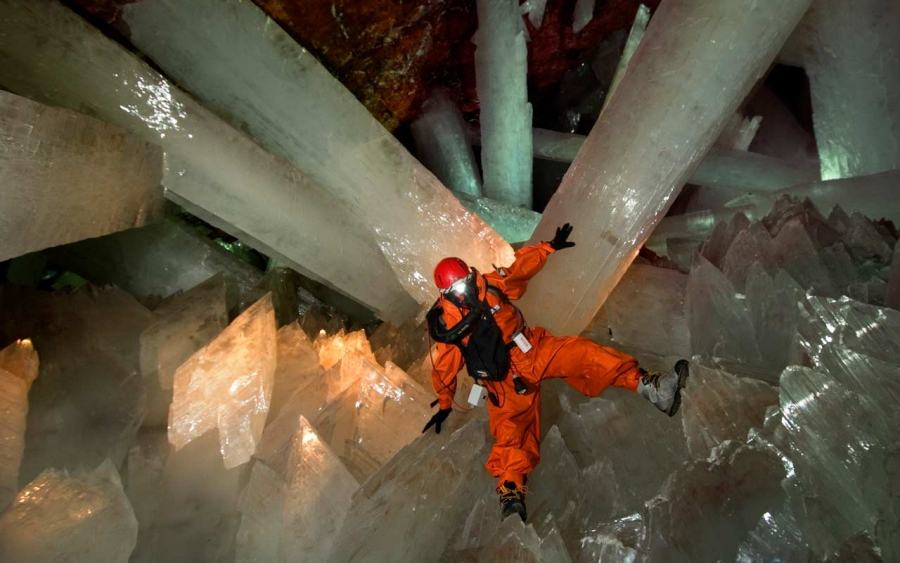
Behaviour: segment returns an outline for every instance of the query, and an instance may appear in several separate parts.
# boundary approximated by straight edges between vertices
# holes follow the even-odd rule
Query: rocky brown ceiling
[[[464,111],[473,115],[478,108],[474,74],[474,48],[471,38],[477,27],[475,0],[253,0],[301,44],[315,54],[366,106],[390,131],[414,119],[422,103],[434,87],[448,87]],[[571,30],[575,0],[548,0],[542,26],[539,30],[527,23],[529,35],[529,82],[534,101],[554,95],[567,71],[579,64],[587,53],[612,33],[630,27],[640,0],[597,0],[593,20],[577,35]],[[121,8],[132,0],[63,0],[110,34],[127,42],[128,31],[121,19]],[[644,0],[654,10],[660,0]]]

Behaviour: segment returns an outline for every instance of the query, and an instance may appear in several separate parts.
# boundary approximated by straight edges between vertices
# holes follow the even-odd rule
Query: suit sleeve
[[[555,251],[548,242],[542,242],[521,248],[516,252],[513,264],[507,268],[507,275],[501,278],[501,285],[508,298],[512,300],[519,299],[524,294],[527,287],[527,282],[541,270],[545,264],[548,256]]]
[[[440,409],[451,409],[457,386],[457,375],[463,366],[464,362],[461,351],[455,346],[438,342],[432,353],[433,362],[432,383],[434,390],[438,397]]]

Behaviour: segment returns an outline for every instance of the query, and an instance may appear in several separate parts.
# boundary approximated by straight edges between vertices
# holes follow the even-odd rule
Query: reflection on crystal
[[[130,40],[167,73],[236,126],[251,133],[264,148],[292,163],[290,180],[304,179],[302,188],[269,194],[284,209],[270,208],[252,223],[243,215],[217,213],[232,224],[240,220],[249,234],[276,219],[285,221],[279,237],[266,237],[264,242],[292,259],[296,267],[313,268],[313,264],[330,263],[330,267],[312,272],[331,283],[343,278],[353,286],[364,278],[373,285],[399,284],[422,305],[431,301],[428,273],[443,256],[464,254],[468,263],[485,270],[490,264],[508,261],[512,255],[510,247],[476,216],[466,211],[435,177],[407,151],[323,65],[253,3],[229,0],[223,10],[220,0],[198,0],[188,3],[167,0],[132,2],[122,10]],[[355,244],[378,247],[386,257],[353,260],[357,263],[385,264],[395,276],[353,276],[335,263],[334,256],[346,256],[350,234],[360,235]],[[290,245],[275,245],[301,228],[305,234]],[[348,290],[349,294],[390,314],[391,309]],[[524,65],[520,79],[522,99],[526,98]],[[312,181],[332,198],[304,185]],[[198,18],[206,23],[199,28],[193,24]],[[527,167],[530,194],[530,156]],[[236,179],[247,174],[234,170]],[[307,197],[299,198],[296,191],[304,191]],[[525,154],[530,155],[530,146],[524,146]],[[252,194],[259,199],[258,185]],[[178,183],[183,191],[191,186]],[[326,245],[330,241],[344,247]]]
[[[393,456],[399,450],[418,436],[431,415],[429,395],[399,369],[391,370],[392,379],[375,363],[361,356],[346,356],[342,362],[342,381],[354,381],[327,405],[314,419],[313,423],[322,437],[331,447],[355,477],[362,481]]]
[[[144,421],[145,426],[166,426],[168,419],[168,409],[171,402],[176,369],[196,351],[214,339],[228,325],[228,316],[226,308],[226,290],[223,277],[218,275],[183,293],[175,295],[162,302],[154,311],[155,320],[141,335],[141,369],[148,392],[147,411]]]
[[[29,339],[15,341],[0,351],[0,512],[14,498],[18,489],[18,473],[25,446],[26,417],[28,410],[28,392],[38,375],[38,355]]]
[[[142,225],[159,217],[163,201],[159,186],[162,172],[162,156],[159,148],[129,135],[119,128],[72,111],[46,106],[0,90],[0,135],[4,140],[0,163],[4,184],[0,197],[0,206],[4,211],[4,219],[0,227],[0,261],[45,248],[98,236]]]
[[[137,524],[134,513],[122,489],[120,478],[112,462],[108,460],[92,471],[69,474],[64,471],[49,469],[41,473],[20,492],[10,506],[0,517],[0,552],[5,560],[23,562],[56,561],[92,561],[127,562],[135,545],[137,534]]]
[[[139,336],[152,320],[152,314],[132,297],[118,289],[87,286],[73,292],[47,292],[5,285],[0,287],[0,341],[9,342],[19,338],[30,338],[40,354],[40,375],[35,381],[28,395],[28,413],[24,454],[20,469],[20,483],[28,481],[45,469],[90,470],[108,458],[118,465],[124,460],[143,417],[144,392],[139,369]]]
[[[326,194],[316,182],[288,162],[263,150],[254,140],[225,123],[146,64],[59,3],[10,0],[1,5],[0,29],[6,40],[0,43],[0,81],[6,88],[44,102],[90,113],[160,146],[166,151],[163,181],[167,197],[213,225],[371,307],[391,318],[402,320],[414,314],[415,304],[398,281],[369,230],[352,219],[352,211]],[[465,227],[467,240],[471,231],[483,231],[485,240],[491,238],[491,231],[452,200],[446,206],[455,209],[458,224]],[[184,9],[198,7],[206,25],[180,36],[196,41],[199,32],[214,29],[209,18],[232,13],[194,3],[179,5]],[[192,78],[205,69],[221,69],[224,60],[240,60],[244,57],[224,57],[208,49],[216,63],[189,66]],[[335,256],[350,262],[366,264],[372,276],[353,276]],[[495,239],[497,254],[486,253],[474,261],[486,265],[509,250]],[[258,37],[254,34],[223,34],[232,47],[238,38]],[[293,104],[290,115],[318,116],[322,112],[298,110]],[[301,126],[297,131],[330,131],[331,127]],[[176,20],[168,19],[160,31],[174,31]],[[261,89],[254,86],[253,93],[282,92],[282,88]],[[177,44],[158,33],[167,49]],[[277,65],[256,65],[257,69],[283,68]],[[163,9],[162,2],[141,3]],[[331,170],[346,170],[348,162]],[[256,10],[253,6],[242,4],[244,10]],[[230,79],[242,73],[224,73]],[[401,239],[411,244],[411,236]]]
[[[169,415],[169,440],[178,450],[190,441],[215,428],[219,431],[221,450],[226,468],[232,468],[248,461],[261,437],[271,398],[277,351],[274,312],[270,295],[267,295],[243,313],[209,344],[195,353],[176,370],[174,378],[174,396]]]

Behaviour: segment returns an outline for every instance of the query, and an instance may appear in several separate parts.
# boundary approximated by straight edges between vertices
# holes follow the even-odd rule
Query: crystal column
[[[543,325],[562,334],[578,333],[585,328],[626,270],[691,173],[755,82],[760,78],[812,0],[790,0],[774,4],[745,0],[673,0],[662,3],[612,100],[599,119],[546,209],[532,240],[549,240],[557,226],[568,221],[575,226],[573,238],[579,245],[551,258],[543,273],[532,281],[523,303],[532,323]]]
[[[358,229],[366,229],[368,238],[382,250],[401,285],[421,304],[432,303],[435,294],[430,275],[436,263],[445,256],[459,255],[472,265],[485,270],[513,256],[510,246],[477,216],[465,210],[451,192],[404,148],[327,69],[252,3],[235,0],[146,0],[127,4],[122,11],[132,41],[174,79],[233,124],[251,133],[266,149],[286,159],[350,209]]]
[[[385,318],[405,319],[415,308],[415,304],[404,291],[367,230],[355,220],[350,210],[323,191],[318,183],[286,161],[266,152],[240,131],[226,124],[144,63],[57,2],[44,1],[0,0],[0,85],[22,95],[85,112],[126,129],[145,140],[160,144],[165,152],[164,184],[169,198],[191,207],[190,211],[306,275],[324,283],[370,307]],[[366,264],[366,276],[347,265]],[[223,55],[208,66],[219,67],[228,57]],[[189,35],[195,43],[204,24]],[[219,7],[206,15],[228,12]]]
[[[72,111],[43,105],[0,90],[0,139],[4,140],[0,154],[0,207],[3,211],[0,222],[0,261],[41,249],[104,235],[142,225],[157,217],[162,210],[163,194],[160,184],[162,173],[162,154],[158,147],[132,136],[119,128]]]
[[[810,81],[814,128],[820,156],[822,178],[826,180],[869,174],[900,168],[900,4],[893,0],[819,0],[813,5],[798,31],[803,46],[802,59]]]
[[[532,139],[531,134],[532,108],[527,98],[527,54],[523,24],[517,0],[477,0],[479,28],[474,39],[477,46],[475,57],[477,91],[481,106],[480,117],[483,137],[481,158],[484,174],[484,192],[487,197],[515,205],[532,207]]]
[[[481,196],[481,179],[467,133],[466,125],[458,108],[445,92],[439,90],[424,104],[423,113],[417,120],[413,122],[411,128],[418,155],[431,171],[448,187],[454,191],[472,196]]]

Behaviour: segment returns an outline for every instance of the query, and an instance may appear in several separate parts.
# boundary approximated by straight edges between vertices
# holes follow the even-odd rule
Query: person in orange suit
[[[550,255],[576,244],[568,240],[573,228],[567,224],[557,229],[555,239],[524,247],[517,251],[512,265],[483,275],[458,258],[444,258],[436,267],[433,278],[441,294],[427,315],[430,335],[438,342],[432,354],[433,367],[432,380],[439,409],[424,428],[423,433],[433,427],[438,434],[451,411],[457,384],[457,374],[464,366],[487,392],[490,431],[494,442],[485,467],[496,480],[503,518],[515,512],[526,520],[525,495],[527,477],[540,461],[540,384],[546,378],[560,378],[573,388],[589,397],[599,396],[608,386],[620,387],[640,394],[669,416],[674,415],[680,406],[680,392],[688,375],[688,361],[680,360],[670,372],[650,374],[640,368],[634,357],[584,338],[570,336],[556,337],[544,328],[528,326],[520,310],[512,302],[524,295],[529,280],[541,270]]]

